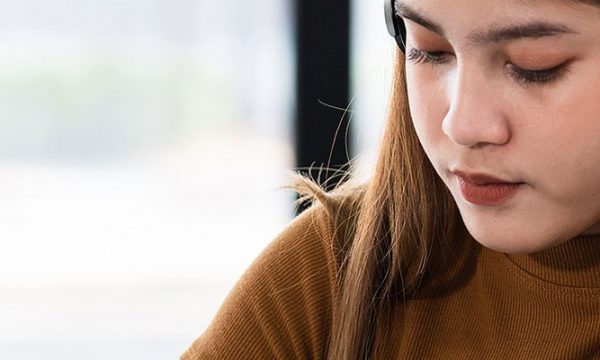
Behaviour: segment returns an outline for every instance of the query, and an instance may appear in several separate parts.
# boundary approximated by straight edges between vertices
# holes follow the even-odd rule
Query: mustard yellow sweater
[[[376,345],[375,359],[600,359],[600,235],[578,237],[554,248],[529,255],[509,255],[484,248],[470,238],[465,239],[469,251],[458,257],[456,269],[435,286],[425,287],[416,297],[396,306],[391,324],[377,332],[385,331],[394,341]],[[210,326],[182,356],[182,360],[203,359],[233,360],[252,359],[323,359],[331,326],[332,308],[337,295],[336,274],[339,264],[332,247],[332,230],[324,210],[316,208],[302,214],[261,254],[231,292]]]

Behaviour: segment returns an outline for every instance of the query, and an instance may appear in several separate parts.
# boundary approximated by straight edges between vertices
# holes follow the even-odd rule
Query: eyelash
[[[447,53],[440,51],[429,52],[416,49],[417,48],[410,48],[407,54],[407,59],[414,64],[428,63],[433,64],[441,64],[445,63],[449,61]]]
[[[507,67],[510,75],[517,80],[522,82],[526,84],[540,84],[540,85],[553,83],[560,79],[562,75],[566,72],[568,63],[564,63],[557,66],[551,68],[540,70],[532,70],[522,69],[517,66],[509,63]]]
[[[517,65],[509,63],[507,67],[508,74],[514,78],[514,79],[527,85],[532,84],[543,85],[552,83],[560,79],[567,69],[568,62],[567,62],[551,68],[540,70],[531,70],[519,68]],[[426,64],[437,65],[447,63],[450,59],[450,54],[440,51],[429,52],[420,50],[415,48],[410,48],[407,54],[407,59],[414,64]]]

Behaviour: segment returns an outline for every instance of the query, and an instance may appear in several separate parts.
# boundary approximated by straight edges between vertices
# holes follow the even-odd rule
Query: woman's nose
[[[511,131],[509,122],[502,108],[502,92],[498,85],[487,79],[482,71],[470,71],[465,68],[457,70],[454,76],[449,78],[448,91],[448,110],[442,124],[442,130],[453,142],[459,145],[472,148],[488,144],[503,145],[509,142],[511,137]]]

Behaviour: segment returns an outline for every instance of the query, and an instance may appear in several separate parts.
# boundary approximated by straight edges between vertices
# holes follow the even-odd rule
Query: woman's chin
[[[473,238],[483,246],[492,250],[505,253],[516,254],[520,254],[533,253],[556,246],[574,237],[567,234],[555,234],[540,232],[530,227],[526,229],[519,231],[519,229],[510,229],[509,227],[499,228],[492,226],[471,226],[466,222],[467,229]]]

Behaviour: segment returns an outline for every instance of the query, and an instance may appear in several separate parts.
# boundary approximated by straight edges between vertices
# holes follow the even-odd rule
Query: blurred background
[[[368,174],[385,116],[393,65],[394,43],[385,30],[382,3],[362,0],[348,1],[349,12],[327,12],[328,18],[348,18],[347,39],[338,38],[348,49],[341,58],[347,60],[348,92],[343,101],[328,93],[337,83],[302,97],[301,72],[316,73],[304,65],[301,54],[319,54],[300,47],[303,30],[314,31],[310,11],[303,16],[300,3],[289,0],[257,0],[232,3],[214,0],[42,0],[2,1],[0,16],[0,359],[176,359],[207,326],[224,298],[247,266],[295,215],[292,192],[277,189],[286,183],[288,170],[324,162],[316,159],[303,164],[298,154],[303,138],[319,137],[326,148],[334,142],[327,132],[300,133],[306,101],[328,113],[327,123],[336,127],[342,120],[349,121],[348,156],[360,159],[360,169]],[[328,74],[340,68],[321,64],[311,65]],[[302,0],[321,8],[325,1]],[[342,1],[330,1],[331,8],[336,9]],[[350,105],[348,112],[332,109]],[[307,116],[318,123],[324,119]]]

